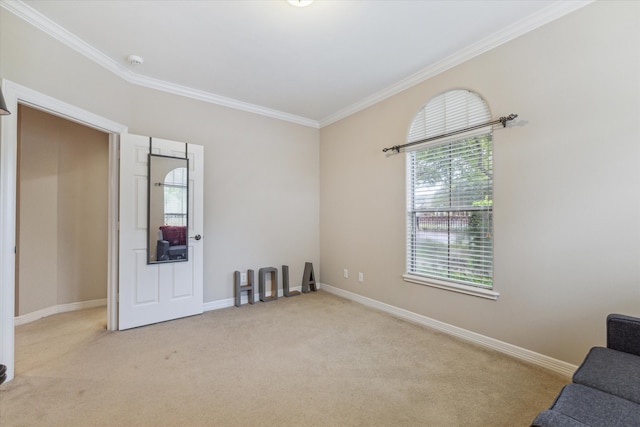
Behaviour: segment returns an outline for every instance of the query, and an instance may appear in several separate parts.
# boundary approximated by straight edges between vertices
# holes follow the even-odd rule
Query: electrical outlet
[[[358,275],[358,280],[359,282],[363,282],[364,278],[364,276],[362,272],[359,272]]]
[[[344,269],[343,272],[343,276],[345,279],[349,277],[348,269]]]
[[[246,283],[247,281],[247,273],[241,273],[241,283]]]

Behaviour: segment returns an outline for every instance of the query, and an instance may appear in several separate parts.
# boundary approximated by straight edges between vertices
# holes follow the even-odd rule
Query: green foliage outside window
[[[492,287],[493,277],[493,190],[492,142],[491,133],[480,136],[431,146],[410,154],[412,188],[409,211],[411,224],[411,241],[409,247],[409,273],[445,279],[472,285],[486,287]]]

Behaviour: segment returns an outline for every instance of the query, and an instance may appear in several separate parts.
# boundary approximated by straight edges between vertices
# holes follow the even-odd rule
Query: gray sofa
[[[583,362],[574,374],[572,383],[565,386],[549,409],[542,412],[533,420],[532,427],[585,427],[640,426],[640,318],[614,314],[607,316],[607,348],[595,347],[591,349]]]

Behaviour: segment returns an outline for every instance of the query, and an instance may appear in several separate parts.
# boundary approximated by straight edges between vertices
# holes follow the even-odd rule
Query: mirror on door
[[[148,176],[149,180],[148,193],[148,231],[147,264],[188,261],[187,233],[188,229],[188,159],[151,154],[149,154],[149,167]]]

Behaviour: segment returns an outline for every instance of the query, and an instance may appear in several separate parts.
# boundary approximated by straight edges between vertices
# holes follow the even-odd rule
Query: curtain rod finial
[[[506,123],[509,121],[513,120],[519,116],[516,114],[510,114],[509,116],[505,117],[500,117],[499,120],[503,127],[506,127]]]
[[[384,148],[382,151],[386,153],[388,151],[392,150],[399,154],[400,150],[400,147],[401,146],[397,145],[389,148]]]

